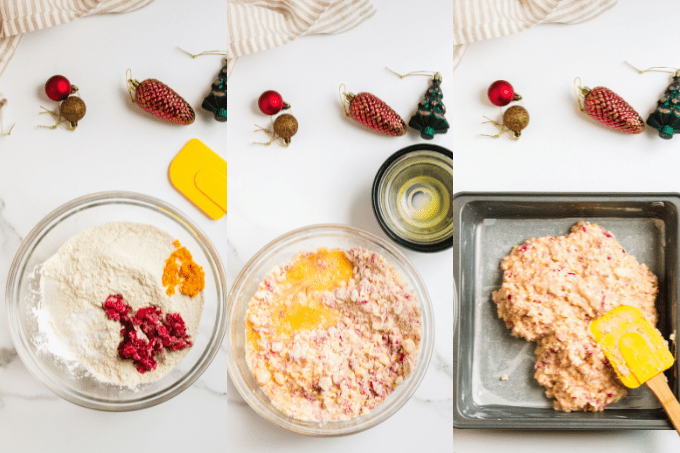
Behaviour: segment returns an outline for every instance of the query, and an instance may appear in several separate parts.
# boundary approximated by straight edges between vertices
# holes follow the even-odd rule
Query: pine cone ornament
[[[128,83],[131,99],[133,89],[136,93],[136,101],[142,109],[159,118],[181,125],[187,125],[193,123],[195,119],[195,113],[189,103],[173,90],[163,83],[155,79],[147,79],[141,82],[129,78]]]
[[[408,125],[421,133],[421,137],[428,140],[432,139],[435,133],[446,133],[449,127],[449,124],[445,117],[446,109],[442,102],[443,94],[440,85],[442,81],[442,76],[436,73],[431,81],[431,84],[423,99],[419,103],[417,112],[411,118]]]
[[[680,131],[680,71],[676,71],[672,82],[667,88],[663,97],[657,102],[657,106],[653,113],[647,118],[647,124],[659,130],[659,136],[664,139],[671,139],[674,133]]]
[[[210,94],[206,96],[202,104],[202,108],[209,111],[214,114],[215,120],[222,122],[227,121],[227,64],[225,60],[225,63],[219,74],[217,79],[213,82]]]
[[[390,136],[403,136],[406,132],[406,125],[402,118],[391,108],[376,96],[370,93],[362,92],[356,95],[349,93],[344,93],[344,100],[349,103],[345,110],[346,114],[365,126],[379,133]]]
[[[582,111],[603,124],[625,133],[632,134],[638,134],[644,131],[645,125],[641,116],[624,100],[610,89],[603,87],[596,87],[592,90],[586,87],[578,87],[579,94],[584,97]]]

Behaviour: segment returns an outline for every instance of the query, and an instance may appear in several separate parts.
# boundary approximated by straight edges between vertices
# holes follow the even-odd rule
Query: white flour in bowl
[[[199,324],[204,301],[202,290],[193,298],[178,291],[171,296],[167,295],[162,280],[166,261],[177,247],[169,234],[151,225],[128,223],[109,223],[82,232],[71,238],[43,265],[40,283],[43,308],[36,311],[42,338],[46,343],[42,347],[67,362],[74,361],[81,365],[92,375],[102,381],[132,387],[138,384],[156,381],[170,372],[188,352],[189,348],[173,351],[165,349],[156,356],[157,368],[140,374],[132,360],[122,359],[119,355],[122,324],[109,318],[102,306],[109,296],[121,295],[133,313],[144,307],[154,306],[166,314],[177,313],[183,318],[189,339],[193,340]],[[145,339],[145,335],[138,330],[139,337]]]

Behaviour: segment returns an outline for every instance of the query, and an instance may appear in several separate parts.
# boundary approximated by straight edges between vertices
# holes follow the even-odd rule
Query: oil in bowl
[[[453,167],[452,152],[438,145],[420,144],[405,148],[390,156],[377,173],[373,186],[372,198],[374,212],[382,228],[389,237],[402,246],[421,252],[436,252],[452,247],[453,219],[452,211],[453,183]]]

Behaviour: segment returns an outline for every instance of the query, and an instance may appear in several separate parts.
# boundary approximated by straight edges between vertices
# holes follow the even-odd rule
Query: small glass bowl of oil
[[[403,149],[390,156],[379,170],[373,183],[372,198],[374,212],[380,225],[388,236],[402,246],[421,252],[437,252],[453,246],[453,213],[452,209],[453,187],[453,155],[451,151],[440,146],[428,144],[418,144]]]

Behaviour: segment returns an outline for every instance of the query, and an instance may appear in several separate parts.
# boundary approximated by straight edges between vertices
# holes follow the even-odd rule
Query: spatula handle
[[[680,435],[680,405],[670,389],[663,373],[659,373],[647,381],[646,384],[655,395],[664,408],[671,422]]]

